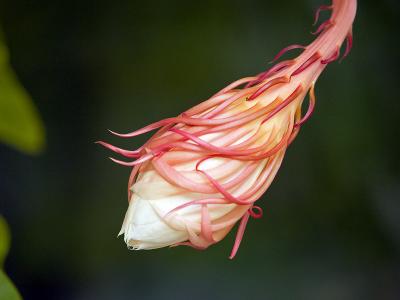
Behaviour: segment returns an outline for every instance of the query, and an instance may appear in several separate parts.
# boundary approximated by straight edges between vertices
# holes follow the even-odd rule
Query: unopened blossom
[[[235,81],[205,101],[175,117],[165,119],[128,134],[112,133],[124,138],[131,138],[154,130],[158,130],[142,147],[133,151],[121,149],[104,142],[98,142],[111,150],[134,161],[111,160],[133,168],[128,183],[128,195],[129,205],[120,233],[130,249],[153,249],[167,246],[188,245],[198,249],[204,249],[224,238],[235,225],[239,223],[233,248],[230,257],[234,257],[242,239],[249,217],[258,218],[262,216],[262,208],[254,203],[267,191],[281,164],[286,150],[298,133],[302,125],[312,114],[315,103],[314,86],[317,79],[326,66],[340,57],[341,47],[345,41],[343,58],[348,55],[352,45],[352,25],[356,11],[356,0],[333,0],[332,5],[320,7],[316,13],[316,24],[321,10],[331,10],[331,17],[319,25],[314,33],[318,37],[308,46],[296,45],[288,46],[276,55],[275,62],[287,51],[300,48],[303,52],[296,58],[279,62],[263,73]],[[308,109],[302,115],[302,104],[309,93]]]

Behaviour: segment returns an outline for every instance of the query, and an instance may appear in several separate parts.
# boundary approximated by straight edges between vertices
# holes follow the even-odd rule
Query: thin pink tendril
[[[236,255],[239,249],[241,242],[243,238],[244,234],[249,218],[250,217],[254,217],[252,218],[258,219],[262,217],[263,213],[262,209],[258,206],[252,206],[243,216],[239,225],[235,239],[235,240],[229,259],[233,259]]]
[[[294,44],[292,45],[290,45],[284,48],[275,56],[271,62],[272,63],[276,62],[279,58],[287,52],[296,49],[305,49],[306,47],[302,45]]]
[[[312,84],[309,94],[310,96],[309,106],[307,111],[303,118],[297,123],[293,126],[298,127],[305,123],[311,116],[314,110],[315,106],[315,97],[314,88],[314,84]]]
[[[315,17],[314,19],[313,26],[316,25],[319,19],[319,18],[321,11],[328,10],[332,10],[334,6],[322,5],[319,7],[318,8],[315,13]]]
[[[306,61],[295,70],[291,75],[291,76],[295,76],[299,74],[305,70],[318,60],[319,60],[321,56],[317,50],[307,61]]]
[[[330,28],[334,25],[334,22],[331,20],[327,20],[321,24],[315,32],[312,32],[313,35],[317,35],[325,30],[326,30]]]
[[[340,55],[340,47],[336,47],[336,48],[332,54],[330,55],[325,59],[321,60],[321,64],[328,64],[338,59]]]
[[[347,33],[346,44],[346,48],[345,52],[340,60],[340,62],[346,57],[347,57],[351,50],[352,49],[353,41],[352,31],[350,30],[348,34]]]

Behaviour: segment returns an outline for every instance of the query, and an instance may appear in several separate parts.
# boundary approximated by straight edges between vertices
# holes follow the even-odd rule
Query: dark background
[[[106,128],[124,132],[135,129],[162,118],[175,115],[203,100],[233,80],[258,73],[268,67],[268,61],[287,44],[311,42],[313,9],[327,1],[310,0],[218,1],[99,1],[10,0],[0,2],[0,19],[11,54],[11,62],[21,82],[33,97],[45,123],[47,134],[47,148],[41,156],[29,157],[0,144],[0,210],[10,224],[13,238],[6,269],[25,299],[306,299],[400,299],[400,210],[399,49],[397,26],[400,17],[398,0],[360,1],[354,29],[354,50],[344,62],[331,64],[322,75],[316,87],[317,110],[288,151],[282,167],[269,191],[259,202],[267,213],[262,220],[251,220],[236,260],[228,260],[235,233],[203,253],[185,247],[137,252],[128,251],[122,239],[117,237],[127,205],[126,186],[129,170],[108,162],[109,152],[92,143],[101,139],[132,148],[140,146],[144,138],[122,141],[109,135]]]

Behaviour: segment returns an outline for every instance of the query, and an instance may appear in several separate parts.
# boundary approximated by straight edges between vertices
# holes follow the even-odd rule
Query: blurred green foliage
[[[5,44],[1,30],[0,31],[0,141],[5,143],[27,154],[37,154],[44,148],[44,127],[29,95],[18,81],[9,63],[9,55],[8,50]]]
[[[18,81],[9,63],[9,55],[8,50],[4,42],[3,34],[0,29],[0,141],[5,143],[27,154],[37,154],[44,148],[44,127],[29,95]],[[15,299],[23,299],[11,281],[2,269],[10,246],[10,236],[7,224],[3,217],[0,216],[0,299],[14,300]]]
[[[10,244],[10,237],[8,227],[4,219],[0,215],[0,299],[14,300],[18,299],[22,299],[18,292],[13,284],[7,276],[2,269],[6,255],[7,255]]]

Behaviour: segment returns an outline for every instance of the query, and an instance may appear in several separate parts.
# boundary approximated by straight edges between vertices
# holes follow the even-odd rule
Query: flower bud
[[[334,0],[332,6],[323,6],[317,10],[316,21],[322,9],[332,9],[332,17],[319,26],[316,32],[319,36],[308,46],[292,45],[279,52],[274,61],[289,50],[302,49],[302,53],[295,59],[283,61],[257,76],[244,78],[232,83],[207,100],[174,118],[165,119],[128,134],[111,133],[121,137],[130,138],[159,129],[142,147],[134,151],[125,150],[103,142],[98,142],[116,153],[136,160],[129,162],[111,159],[118,163],[132,168],[128,186],[129,206],[120,233],[124,235],[125,241],[130,249],[154,249],[168,246],[187,245],[199,249],[204,249],[224,238],[234,225],[239,222],[236,238],[230,257],[234,257],[241,242],[246,225],[250,217],[259,218],[263,212],[255,203],[269,187],[281,164],[286,150],[297,135],[302,124],[311,116],[315,105],[314,84],[325,67],[340,56],[340,45],[347,39],[346,57],[352,45],[351,29],[356,9],[356,0]],[[302,104],[309,91],[309,104],[306,113],[302,115]]]

